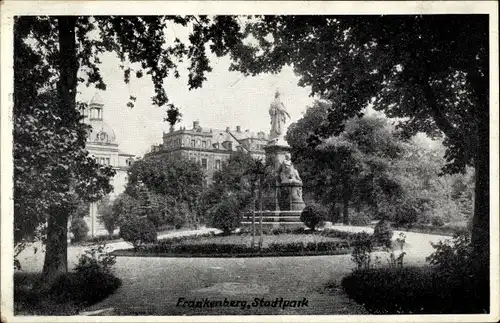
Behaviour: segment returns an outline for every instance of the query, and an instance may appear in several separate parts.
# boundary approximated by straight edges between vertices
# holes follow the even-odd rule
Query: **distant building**
[[[97,92],[89,103],[87,108],[84,112],[85,122],[93,127],[88,135],[86,148],[90,155],[95,158],[99,164],[112,166],[116,173],[111,183],[115,189],[110,194],[111,201],[124,191],[127,180],[127,170],[134,160],[134,155],[121,151],[117,142],[115,133],[111,127],[104,121],[104,102]],[[97,203],[92,203],[89,212],[89,216],[86,220],[90,230],[89,233],[92,237],[98,234],[102,234],[106,232],[103,225],[98,220]]]
[[[198,121],[194,121],[192,129],[183,128],[176,130],[171,126],[169,133],[163,133],[163,143],[158,145],[152,146],[151,151],[145,155],[145,158],[159,158],[167,156],[178,158],[182,157],[199,162],[206,174],[206,180],[205,185],[211,184],[213,180],[213,176],[214,172],[220,169],[223,162],[227,160],[232,153],[238,151],[243,151],[249,153],[252,157],[257,158],[265,159],[265,152],[263,148],[268,142],[268,136],[263,132],[259,132],[255,133],[248,130],[242,131],[239,125],[233,131],[229,127],[224,130],[207,128],[201,127]]]

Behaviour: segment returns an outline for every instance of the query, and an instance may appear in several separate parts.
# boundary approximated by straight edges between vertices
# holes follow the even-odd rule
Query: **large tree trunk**
[[[488,276],[489,266],[489,258],[490,254],[489,250],[490,242],[490,227],[489,223],[490,219],[489,196],[489,119],[488,106],[487,102],[488,98],[488,94],[482,94],[482,100],[477,100],[485,105],[478,107],[478,126],[477,130],[478,134],[477,150],[475,156],[474,164],[475,168],[475,188],[474,211],[472,226],[472,245],[474,254],[477,258],[475,262],[480,266],[481,274]],[[486,89],[489,84],[485,84]]]
[[[342,221],[344,225],[349,225],[349,196],[348,192],[349,188],[349,184],[347,180],[344,180],[343,185],[343,193],[342,200],[343,206]]]
[[[258,196],[259,202],[259,208],[260,216],[259,225],[260,229],[259,244],[259,250],[262,250],[263,244],[263,191],[262,193],[263,187],[263,183],[262,177],[259,181],[259,198]]]
[[[349,225],[349,200],[345,198],[344,197],[343,204],[342,221],[344,225]]]
[[[60,16],[58,19],[60,71],[60,78],[58,84],[58,112],[62,119],[61,126],[72,125],[72,115],[74,115],[76,107],[76,91],[78,66],[76,48],[75,27],[77,18],[74,16]],[[68,209],[61,207],[54,210],[49,214],[47,226],[47,243],[43,271],[44,281],[46,285],[50,284],[59,274],[66,273],[68,269],[67,264],[67,241],[68,219],[70,211],[68,204]],[[62,178],[62,182],[70,182],[70,178]]]
[[[45,259],[42,274],[44,282],[49,283],[53,281],[59,275],[68,272],[67,259],[67,240],[68,218],[69,218],[67,210],[63,209],[55,209],[52,210],[48,220],[47,231],[47,237]]]

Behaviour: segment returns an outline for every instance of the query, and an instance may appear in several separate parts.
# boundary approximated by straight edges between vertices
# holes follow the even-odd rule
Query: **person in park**
[[[271,119],[271,124],[270,141],[276,141],[283,135],[284,131],[284,127],[287,119],[285,118],[290,118],[290,116],[286,110],[285,106],[280,100],[280,92],[277,90],[275,94],[275,98],[270,107],[269,112]]]

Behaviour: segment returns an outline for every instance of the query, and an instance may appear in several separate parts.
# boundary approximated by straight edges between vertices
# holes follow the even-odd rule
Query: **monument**
[[[284,138],[285,132],[285,126],[290,116],[280,98],[280,92],[276,89],[275,97],[269,108],[269,112],[271,119],[271,126],[269,143],[264,149],[266,152],[266,158],[269,164],[274,165],[277,180],[276,183],[276,211],[302,211],[305,206],[302,197],[302,181],[297,171],[291,162],[290,147]]]
[[[304,226],[300,219],[300,215],[305,206],[302,196],[302,188],[303,184],[299,174],[292,163],[290,154],[291,148],[284,138],[285,132],[285,126],[290,116],[281,100],[279,91],[277,89],[274,99],[269,108],[269,114],[271,118],[271,123],[270,135],[268,144],[264,148],[266,155],[266,164],[274,168],[275,179],[275,184],[273,188],[274,201],[274,209],[264,211],[263,222],[266,226],[270,226],[274,228],[281,226],[293,227]],[[247,220],[241,223],[247,225],[251,224],[248,220],[250,215],[248,213]]]

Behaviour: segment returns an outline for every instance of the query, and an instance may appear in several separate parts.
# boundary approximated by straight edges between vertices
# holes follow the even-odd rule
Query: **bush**
[[[129,218],[121,224],[120,231],[120,236],[126,241],[134,245],[135,250],[136,249],[145,243],[153,243],[157,241],[157,234],[156,230],[154,226],[149,220],[142,218]]]
[[[79,242],[85,240],[89,231],[89,229],[84,219],[80,217],[77,217],[72,219],[71,223],[70,230],[73,235],[73,241],[75,242]]]
[[[229,233],[241,225],[242,216],[240,210],[240,204],[237,198],[231,196],[224,199],[217,204],[211,211],[212,219],[212,225],[216,228],[220,229],[226,234],[231,234]]]
[[[356,271],[342,279],[342,285],[347,295],[355,301],[361,304],[372,314],[463,314],[486,313],[488,304],[486,301],[488,292],[487,285],[478,285],[475,281],[459,280],[452,284],[443,280],[437,271],[424,267],[411,267],[409,268],[385,268]],[[476,291],[482,291],[481,295]]]
[[[437,216],[433,216],[431,219],[431,223],[433,226],[440,227],[445,225],[444,221],[441,217]]]
[[[419,217],[426,217],[425,213],[426,214],[429,210],[429,200],[422,198],[411,198],[406,200],[397,206],[394,217],[394,221],[397,226],[402,226],[411,227],[419,221]]]
[[[390,249],[392,242],[393,231],[388,222],[384,220],[380,220],[377,224],[374,229],[373,238],[376,243],[385,246]]]
[[[100,272],[90,275],[77,272],[62,275],[53,283],[48,293],[58,302],[63,303],[74,303],[89,306],[103,300],[121,286],[121,280],[112,274]]]
[[[357,270],[366,269],[370,269],[371,261],[371,253],[373,249],[372,240],[371,235],[365,232],[361,232],[355,239],[352,243],[353,250],[352,253],[352,261],[355,262]]]
[[[315,203],[311,203],[304,208],[301,214],[300,219],[306,226],[314,231],[317,226],[322,224],[326,219],[328,215],[326,209],[322,205]]]
[[[369,225],[371,221],[370,219],[366,214],[362,213],[356,213],[352,215],[350,220],[350,224],[354,226],[365,226]]]
[[[92,247],[79,257],[78,262],[75,268],[75,271],[84,275],[88,275],[92,276],[100,273],[109,274],[113,274],[113,266],[116,262],[116,257],[112,255],[106,250],[106,244],[100,244]]]
[[[106,245],[102,245],[94,246],[81,255],[75,268],[75,272],[60,276],[52,285],[49,292],[56,297],[56,301],[65,303],[70,302],[87,306],[93,304],[102,300],[117,289],[121,284],[121,280],[113,275],[113,267],[116,257],[109,254],[106,249]]]

